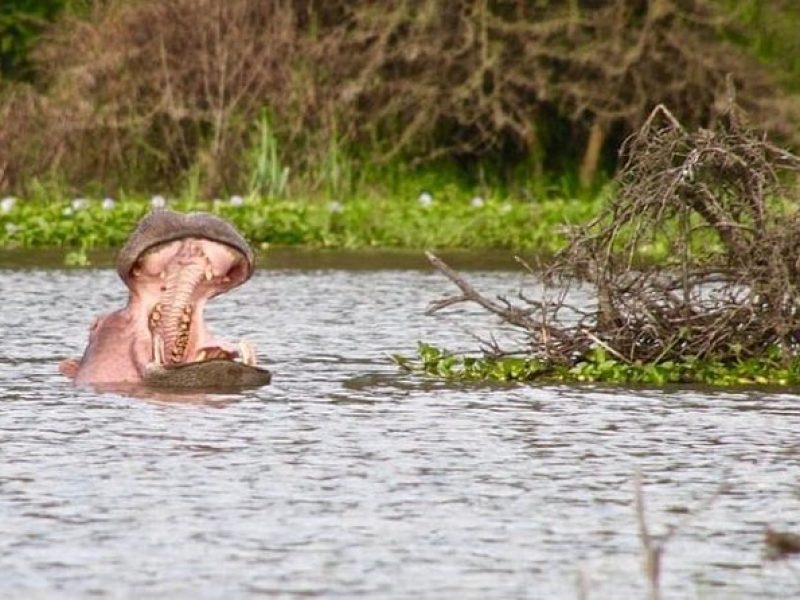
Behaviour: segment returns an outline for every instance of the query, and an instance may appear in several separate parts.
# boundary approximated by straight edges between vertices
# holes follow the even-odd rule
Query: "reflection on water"
[[[76,596],[192,596],[301,595],[397,597],[577,597],[579,571],[587,576],[591,598],[644,597],[631,481],[636,467],[644,469],[650,526],[658,533],[727,480],[732,486],[710,509],[689,523],[666,550],[663,580],[667,598],[800,598],[798,562],[768,562],[761,555],[765,524],[800,532],[798,397],[788,394],[550,386],[524,387],[451,386],[399,372],[386,358],[387,353],[412,353],[419,338],[462,349],[475,344],[455,317],[422,317],[426,302],[451,289],[434,273],[415,270],[355,271],[289,268],[260,271],[247,286],[211,303],[207,314],[211,327],[227,338],[247,337],[261,350],[274,374],[274,385],[237,395],[198,395],[147,399],[74,388],[56,372],[58,360],[81,353],[93,315],[120,305],[124,288],[111,270],[0,270],[3,309],[0,313],[0,455],[0,572],[0,594],[5,597]],[[521,276],[505,272],[478,272],[473,277],[482,289],[513,292]],[[487,332],[494,323],[482,320],[474,328]]]

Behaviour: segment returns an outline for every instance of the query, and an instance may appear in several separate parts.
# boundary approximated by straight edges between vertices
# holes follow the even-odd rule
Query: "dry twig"
[[[660,583],[663,557],[668,544],[694,517],[710,508],[729,487],[726,481],[721,483],[715,492],[707,497],[692,510],[687,510],[684,519],[669,525],[664,533],[658,537],[652,534],[648,525],[641,470],[637,468],[634,478],[634,503],[640,540],[644,554],[644,570],[648,583],[650,600],[661,600]]]

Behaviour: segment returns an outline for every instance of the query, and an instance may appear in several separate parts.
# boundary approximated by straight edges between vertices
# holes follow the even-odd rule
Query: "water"
[[[800,531],[800,403],[797,395],[753,392],[706,392],[686,389],[642,390],[547,385],[500,387],[452,385],[399,372],[386,353],[412,353],[419,338],[456,348],[475,347],[465,327],[484,333],[492,329],[492,320],[422,315],[427,302],[452,289],[437,273],[411,269],[369,270],[357,269],[264,268],[244,287],[212,302],[206,315],[213,330],[227,339],[246,337],[255,343],[274,372],[274,385],[239,395],[185,397],[183,402],[76,390],[55,371],[58,360],[80,354],[94,315],[120,305],[125,291],[112,270],[0,269],[3,309],[0,313],[0,527],[0,597],[200,597],[297,596],[411,598],[577,598],[581,578],[590,598],[644,598],[646,593],[633,501],[633,474],[638,467],[644,473],[649,527],[658,534],[728,482],[731,486],[707,510],[689,520],[668,545],[662,566],[665,598],[800,598],[800,563],[763,558],[764,527]],[[469,275],[481,289],[503,292],[517,289],[520,274],[483,270]]]

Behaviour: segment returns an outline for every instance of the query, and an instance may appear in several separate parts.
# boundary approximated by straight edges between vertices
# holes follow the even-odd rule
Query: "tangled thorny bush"
[[[667,109],[659,105],[625,147],[626,161],[618,176],[618,193],[594,222],[573,231],[571,242],[545,273],[545,282],[559,289],[556,300],[532,300],[521,295],[524,305],[482,297],[466,281],[439,261],[433,262],[461,287],[462,295],[434,303],[433,310],[461,301],[475,301],[526,333],[529,353],[557,364],[569,363],[598,345],[623,362],[646,363],[692,359],[719,361],[764,356],[778,347],[786,360],[800,351],[800,217],[797,212],[794,175],[800,170],[800,160],[746,127],[739,112],[732,106],[711,129],[686,130]],[[564,302],[567,286],[577,281],[589,284],[596,292],[597,304],[585,312]],[[642,260],[649,249],[661,245],[667,259],[655,265]]]
[[[764,67],[723,39],[733,23],[721,17],[713,0],[576,0],[568,2],[523,2],[519,0],[179,0],[101,1],[88,18],[67,20],[51,34],[36,56],[41,98],[33,104],[7,103],[0,127],[0,168],[6,172],[0,188],[18,187],[31,177],[55,170],[76,185],[99,181],[108,186],[172,186],[192,168],[203,176],[207,192],[240,183],[247,177],[241,153],[253,139],[253,123],[266,108],[281,142],[282,160],[298,171],[316,163],[333,142],[370,161],[403,160],[418,162],[445,156],[468,160],[494,156],[502,165],[520,163],[538,168],[582,162],[582,178],[591,180],[603,156],[615,155],[615,147],[659,103],[666,103],[689,126],[706,125],[716,112],[726,74],[733,76],[742,102],[759,126],[797,143],[791,104],[781,95]]]

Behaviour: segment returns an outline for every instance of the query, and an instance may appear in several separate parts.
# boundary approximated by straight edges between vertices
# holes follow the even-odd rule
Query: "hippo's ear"
[[[75,379],[76,376],[80,367],[80,361],[76,359],[66,359],[59,364],[59,371],[64,375],[71,379]]]

